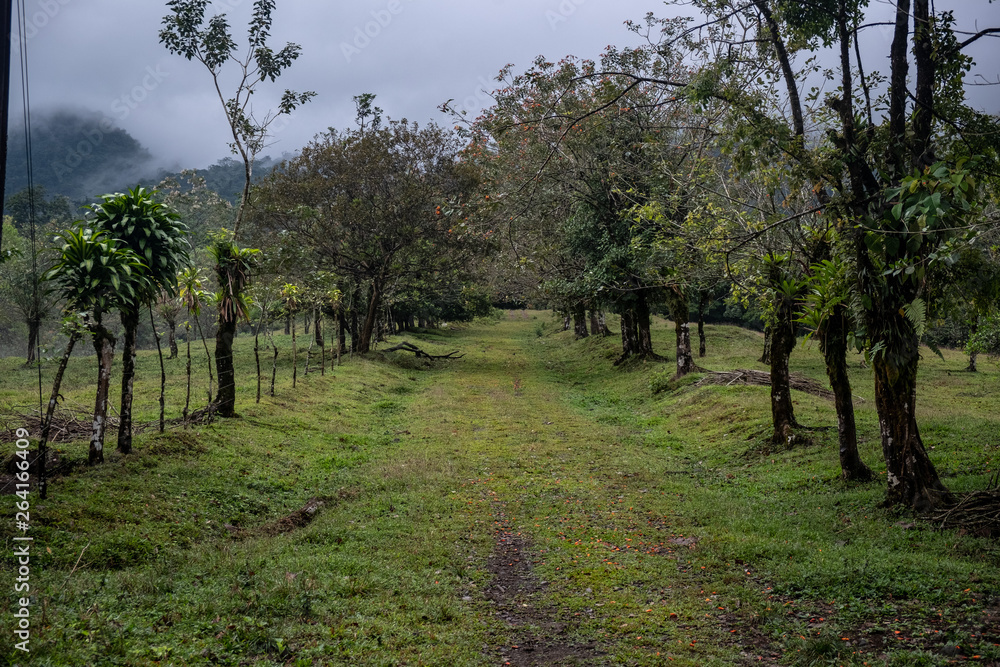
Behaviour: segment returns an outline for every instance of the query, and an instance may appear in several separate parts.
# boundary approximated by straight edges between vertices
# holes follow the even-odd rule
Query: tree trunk
[[[847,361],[847,344],[848,322],[844,306],[837,306],[835,310],[825,321],[819,332],[821,347],[825,360],[827,373],[834,396],[838,423],[839,453],[843,479],[850,481],[869,481],[872,477],[872,472],[861,459],[857,446],[857,433]]]
[[[149,309],[150,322],[157,348],[159,363],[161,371],[161,382],[159,398],[159,405],[160,409],[159,418],[159,433],[163,433],[165,429],[165,390],[166,378],[164,361],[160,341],[160,336],[155,327],[155,323],[151,304],[147,304]]]
[[[272,367],[272,374],[269,387],[269,396],[274,397],[275,393],[276,371],[276,364],[279,353],[278,347],[276,345],[273,340],[273,336],[269,334],[269,339],[273,348]]]
[[[575,338],[579,339],[587,337],[589,334],[587,329],[586,312],[585,307],[582,303],[574,306],[573,311],[574,330]]]
[[[352,356],[359,345],[360,339],[360,330],[357,305],[359,304],[361,295],[360,288],[357,288],[353,296],[350,310],[349,329],[351,340],[350,351]]]
[[[762,354],[758,361],[763,364],[771,364],[772,344],[772,326],[766,325],[764,329],[764,344]]]
[[[606,316],[603,310],[597,310],[597,316],[600,335],[606,337],[613,334],[607,326],[606,321]]]
[[[680,377],[695,370],[697,368],[693,360],[693,355],[691,347],[690,332],[690,326],[688,322],[682,323],[675,323],[677,340],[677,376]]]
[[[933,115],[935,107],[934,92],[936,80],[937,58],[934,32],[936,19],[931,17],[929,0],[913,0],[913,53],[916,70],[914,97],[915,101],[912,118],[913,138],[911,148],[911,161],[914,167],[921,168],[932,165],[935,161],[933,140]]]
[[[308,312],[305,312],[303,318],[304,334],[308,336],[310,331],[310,317]]]
[[[123,307],[121,311],[121,320],[123,328],[122,370],[119,424],[117,439],[117,450],[124,454],[132,453],[132,412],[136,351],[136,338],[139,322],[139,315],[138,308]]]
[[[261,397],[261,387],[262,385],[259,346],[259,338],[260,330],[265,321],[266,307],[262,307],[260,318],[254,333],[254,350],[257,382],[256,383],[256,396],[255,403],[259,404]]]
[[[563,331],[569,331],[571,326],[571,317],[569,314],[565,314],[563,318]]]
[[[207,359],[207,365],[209,376],[208,399],[209,406],[213,400],[213,388],[214,378],[212,368],[212,360],[207,343],[200,321],[200,315],[195,318],[200,337],[204,347]]]
[[[616,363],[620,363],[633,354],[638,348],[638,336],[635,321],[636,317],[633,309],[624,309],[620,316],[620,322],[622,345],[622,355]]]
[[[686,296],[678,290],[671,295],[670,302],[670,308],[673,318],[675,328],[676,348],[676,377],[680,378],[696,369],[693,359],[693,355],[691,347],[689,322],[690,316],[688,300]]]
[[[969,362],[966,370],[969,372],[978,372],[977,364],[978,352],[979,351],[973,350],[969,353]],[[979,321],[979,317],[977,314],[970,325],[970,339],[975,336],[978,330]]]
[[[639,348],[637,352],[640,356],[647,356],[658,357],[653,351],[651,337],[651,323],[649,306],[644,294],[640,294],[636,307],[636,311],[635,323],[638,336]]]
[[[707,292],[702,292],[699,296],[698,310],[697,314],[698,318],[697,324],[699,340],[699,357],[704,358],[707,353],[707,347],[705,331],[705,312],[709,301]]]
[[[363,354],[370,351],[378,313],[381,303],[381,295],[379,286],[373,281],[371,287],[368,310],[360,336],[357,351]]]
[[[304,371],[304,375],[308,375],[309,371],[309,367],[311,359],[311,351],[315,341],[314,341],[313,337],[309,339],[309,344],[307,348]]]
[[[614,365],[618,365],[631,357],[648,357],[660,360],[665,358],[653,353],[650,329],[650,314],[647,300],[644,293],[638,290],[624,306],[621,315],[622,354]]]
[[[40,319],[36,317],[31,317],[27,321],[29,331],[28,342],[28,348],[26,358],[26,364],[30,364],[38,359],[36,352],[39,344],[40,329],[41,323]]]
[[[771,328],[770,363],[772,420],[774,430],[771,441],[775,444],[792,445],[795,441],[794,428],[798,426],[795,416],[790,391],[790,375],[788,361],[796,342],[792,305],[787,298],[779,294],[774,323]]]
[[[325,349],[325,334],[322,327],[322,313],[320,312],[315,324],[315,329],[317,333],[317,341],[320,347],[321,371],[321,377],[325,377],[326,362]]]
[[[322,317],[322,310],[319,308],[315,308],[313,312],[314,330],[315,345],[322,347],[324,343],[323,342]]]
[[[291,323],[291,333],[293,353],[293,389],[296,389],[297,379],[297,347],[296,324],[296,320],[293,313]]]
[[[237,322],[235,316],[229,318],[221,317],[221,312],[216,337],[216,367],[219,385],[215,411],[223,418],[231,418],[236,417],[235,408],[235,374],[233,352],[233,344]]]
[[[38,481],[40,496],[44,500],[47,496],[47,486],[46,467],[47,445],[54,411],[58,401],[62,380],[74,347],[79,338],[79,334],[74,330],[70,338],[54,379],[51,397],[47,407],[45,419],[42,425],[38,449]]]
[[[104,463],[103,451],[107,420],[108,402],[112,364],[116,339],[107,328],[98,323],[92,326],[93,344],[97,354],[98,366],[98,377],[96,391],[94,415],[88,460],[89,465]]]
[[[168,344],[170,352],[168,359],[176,359],[179,355],[179,351],[176,339],[176,321],[172,319],[165,319],[168,329]]]
[[[190,334],[191,330],[190,323],[186,322],[186,395],[184,408],[181,415],[186,423],[190,404],[191,386],[191,372],[192,368],[191,357],[191,351]]]
[[[338,367],[340,364],[340,357],[343,352],[346,351],[346,319],[343,308],[339,308],[337,311],[337,333],[336,352]]]
[[[290,334],[291,326],[291,322],[292,316],[291,312],[286,310],[284,332],[285,336]]]
[[[593,309],[588,311],[590,330],[590,334],[594,336],[602,335],[601,329],[598,320],[597,315],[597,311]]]
[[[951,494],[941,481],[923,445],[915,419],[916,379],[919,353],[916,335],[910,335],[901,354],[895,356],[899,363],[896,369],[892,368],[885,353],[875,355],[872,362],[875,379],[875,395],[884,457],[887,469],[887,505],[903,504],[921,512],[953,501]]]

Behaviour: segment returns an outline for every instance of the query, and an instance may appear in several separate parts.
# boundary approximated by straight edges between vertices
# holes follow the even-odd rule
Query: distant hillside
[[[75,203],[90,201],[98,194],[136,185],[137,177],[153,175],[156,171],[151,154],[126,131],[116,127],[112,121],[101,113],[78,110],[60,110],[40,113],[33,118],[31,139],[34,185],[43,187],[50,196],[65,196]],[[28,184],[24,129],[19,126],[10,130],[5,190],[8,197],[23,190]]]
[[[238,202],[243,189],[244,181],[244,167],[242,162],[228,157],[220,160],[209,167],[195,170],[199,176],[205,179],[205,184],[207,188],[217,193],[224,199],[234,204]],[[273,168],[281,163],[281,159],[274,159],[267,155],[256,160],[254,167],[253,178],[255,182],[269,173]],[[171,172],[161,170],[154,181],[149,181],[147,185],[154,186],[168,176],[180,182],[185,182],[177,172]]]
[[[101,194],[122,191],[139,185],[154,187],[169,176],[184,184],[178,170],[164,169],[140,142],[101,113],[84,110],[59,110],[35,114],[32,123],[32,147],[34,184],[43,197],[63,211],[68,203],[75,216],[80,205],[91,203]],[[21,223],[19,200],[26,199],[25,190],[28,185],[24,127],[17,127],[10,130],[5,191],[5,213],[12,215]],[[235,205],[243,189],[244,169],[240,161],[227,157],[208,167],[195,170],[205,181],[207,187]],[[254,168],[255,180],[269,173],[281,160],[265,156],[258,159]],[[65,217],[41,214],[38,218]]]

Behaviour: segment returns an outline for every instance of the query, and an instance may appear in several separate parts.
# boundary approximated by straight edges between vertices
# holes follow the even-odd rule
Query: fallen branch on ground
[[[723,385],[727,386],[735,384],[762,386],[771,386],[771,380],[770,373],[758,370],[744,369],[736,369],[731,371],[717,372],[709,371],[707,375],[696,383],[696,387],[705,384]],[[794,389],[830,400],[834,400],[834,393],[820,383],[807,377],[792,373],[790,377],[790,386]]]
[[[410,342],[404,342],[390,348],[385,348],[382,352],[405,351],[414,353],[416,358],[437,359],[457,359],[462,358],[465,354],[460,354],[457,350],[447,354],[441,355],[433,355],[425,352]]]
[[[942,529],[956,529],[961,534],[969,533],[973,535],[985,537],[994,537],[1000,534],[1000,488],[991,488],[986,490],[974,492],[960,496],[957,503],[952,506],[935,511],[928,518]]]

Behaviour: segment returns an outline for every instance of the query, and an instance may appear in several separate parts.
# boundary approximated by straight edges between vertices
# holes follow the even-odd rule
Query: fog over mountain
[[[49,195],[65,195],[73,201],[85,200],[107,190],[111,184],[124,184],[155,175],[157,167],[150,152],[135,138],[101,113],[82,109],[65,108],[33,114],[31,139],[32,169],[34,185],[43,186]],[[24,128],[11,127],[5,189],[8,196],[28,187],[27,156]]]
[[[635,46],[644,40],[624,27],[625,20],[641,20],[648,11],[662,17],[697,14],[690,4],[640,0],[434,0],[357,0],[348,4],[300,0],[278,3],[273,17],[272,46],[294,41],[302,47],[301,57],[273,84],[267,81],[253,101],[258,110],[274,109],[284,88],[316,91],[318,97],[275,124],[270,154],[293,153],[329,127],[347,128],[354,122],[353,96],[371,91],[387,116],[421,122],[447,122],[437,109],[447,99],[473,116],[489,103],[497,72],[510,62],[521,72],[540,54],[553,61],[565,56],[596,57],[607,45]],[[119,0],[25,0],[27,68],[31,90],[35,178],[53,193],[64,192],[76,200],[123,187],[162,169],[206,167],[228,156],[229,131],[211,78],[202,65],[170,54],[159,41],[160,22],[168,11],[165,0],[142,2]],[[982,85],[998,81],[994,52],[998,39],[981,39],[968,52],[978,63],[967,76],[972,105],[994,114],[1000,107],[1000,85]],[[888,66],[885,56],[891,35],[891,5],[875,2],[870,4],[861,48],[871,72]],[[20,190],[26,182],[23,147],[17,163],[17,146],[23,146],[20,88],[16,76],[11,89],[11,162],[7,194]],[[953,0],[945,8],[954,10],[958,27],[965,32],[1000,23],[1000,4]],[[253,3],[245,0],[213,0],[207,14],[226,13],[237,42],[244,45]],[[227,71],[221,82],[227,96],[234,86],[233,72]],[[820,61],[832,66],[835,56],[821,52]],[[831,84],[818,74],[816,83],[826,91]],[[15,48],[13,69],[22,66]]]
[[[168,176],[178,176],[181,169],[196,169],[206,180],[207,186],[233,202],[237,201],[243,185],[244,172],[242,163],[228,156],[210,165],[182,164],[165,164],[145,148],[142,141],[119,127],[106,115],[92,110],[63,108],[34,114],[31,141],[34,186],[42,188],[46,199],[67,197],[75,209],[80,205],[92,202],[101,194],[121,191],[141,185],[154,187]],[[11,132],[5,193],[7,200],[28,188],[26,149],[23,129],[17,128]],[[258,158],[255,168],[256,177],[264,175],[280,161],[265,155]]]

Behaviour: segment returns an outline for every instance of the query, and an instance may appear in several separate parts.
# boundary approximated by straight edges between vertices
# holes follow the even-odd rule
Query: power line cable
[[[38,401],[40,423],[44,418],[42,381],[40,332],[41,306],[39,294],[39,279],[37,263],[35,192],[34,186],[31,131],[27,36],[24,0],[18,0],[17,5],[19,54],[22,95],[22,106],[24,125],[28,203],[29,235],[31,247],[32,295],[33,300],[31,314],[34,321],[29,323],[29,328],[36,327],[35,346],[35,356],[38,380]],[[46,498],[47,492],[46,465],[47,449],[40,441],[37,461],[40,498]]]

